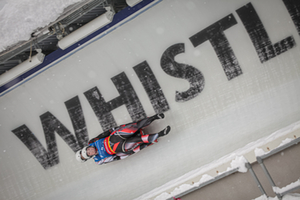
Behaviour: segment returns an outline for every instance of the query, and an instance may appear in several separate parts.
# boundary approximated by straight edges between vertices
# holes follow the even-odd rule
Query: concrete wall
[[[249,200],[254,199],[262,195],[262,194],[249,170],[245,173],[236,173],[228,176],[216,182],[206,186],[198,190],[186,195],[180,198],[183,200],[194,200],[198,199],[213,200],[219,199],[230,200]],[[300,143],[285,150],[266,159],[264,159],[264,163],[270,174],[274,182],[277,187],[282,188],[296,181],[300,178],[300,161],[299,157],[300,149]],[[257,162],[252,164],[252,168],[266,193],[270,197],[275,197],[276,195],[273,191],[272,186],[269,181],[261,166]],[[300,188],[291,192],[294,193],[300,193]]]

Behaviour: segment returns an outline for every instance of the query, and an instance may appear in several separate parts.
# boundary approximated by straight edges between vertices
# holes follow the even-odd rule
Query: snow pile
[[[265,195],[263,195],[253,200],[276,200],[279,198],[275,197],[277,198],[270,198],[272,197],[269,198]]]
[[[231,163],[231,167],[232,169],[237,168],[239,172],[244,173],[248,172],[247,171],[246,165],[244,165],[248,162],[247,161],[243,156],[238,156],[240,157],[237,156]]]
[[[294,194],[288,194],[283,196],[282,200],[299,200],[300,198],[300,194],[296,193],[292,193]]]
[[[255,148],[254,152],[256,157],[259,157],[264,155],[268,153],[269,152],[265,152],[263,149],[259,148]]]
[[[193,185],[198,186],[202,183],[212,180],[214,177],[213,177],[209,175],[206,174],[202,175],[202,176],[199,182],[198,182]]]
[[[290,184],[282,188],[277,187],[273,187],[273,191],[276,193],[281,194],[289,190],[300,186],[300,179],[297,180],[297,181]]]
[[[26,41],[30,39],[31,33],[38,28],[43,27],[54,21],[63,13],[64,9],[73,4],[83,0],[53,0],[45,2],[38,0],[5,0],[1,2],[0,6],[0,52],[4,50],[10,46],[15,44],[21,41]]]
[[[278,147],[282,146],[292,141],[294,139],[290,138],[286,138],[286,139],[282,141],[280,145]]]
[[[283,196],[282,200],[299,200],[300,198],[300,194],[294,193],[292,194],[288,194]],[[278,197],[273,197],[275,198],[269,197],[265,196],[267,195],[263,195],[253,200],[278,200]]]

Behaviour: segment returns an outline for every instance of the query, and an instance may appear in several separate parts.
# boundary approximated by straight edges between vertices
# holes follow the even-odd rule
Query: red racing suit
[[[100,134],[96,137],[90,140],[88,144],[95,147],[99,153],[94,157],[95,162],[100,165],[111,162],[117,160],[123,159],[141,150],[146,147],[151,145],[156,142],[158,137],[157,134],[153,134],[149,135],[144,134],[143,129],[144,128],[152,123],[156,119],[154,115],[151,117],[147,118],[140,120],[140,121],[122,125],[111,129]],[[97,149],[97,145],[98,146],[104,146],[104,149]],[[107,155],[104,157],[99,155],[102,154]],[[96,144],[100,142],[104,144]],[[104,151],[106,152],[99,152]]]

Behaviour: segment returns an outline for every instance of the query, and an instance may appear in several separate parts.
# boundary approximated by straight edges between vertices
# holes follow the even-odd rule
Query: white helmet
[[[87,146],[83,148],[81,152],[82,157],[86,159],[90,159],[91,157],[87,155],[87,148],[91,146]]]
[[[91,156],[90,158],[87,154],[87,151],[86,151],[89,146],[84,147],[83,149],[76,152],[75,156],[78,161],[82,163],[86,162],[87,160],[91,158]],[[84,159],[81,158],[83,157]]]

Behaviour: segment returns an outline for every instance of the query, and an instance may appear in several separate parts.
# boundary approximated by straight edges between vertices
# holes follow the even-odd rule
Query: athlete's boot
[[[155,142],[158,138],[166,135],[170,132],[171,129],[170,126],[167,126],[167,127],[158,133],[154,134],[152,134],[141,136],[141,141],[142,139],[143,143],[151,143]]]
[[[153,121],[159,119],[164,119],[165,117],[164,113],[161,113],[154,115],[149,118]]]
[[[165,117],[164,113],[159,113],[158,115],[157,113],[157,118],[160,119],[164,119]]]
[[[170,132],[171,128],[172,127],[168,126],[157,134],[159,135],[157,136],[162,137],[166,135]]]

